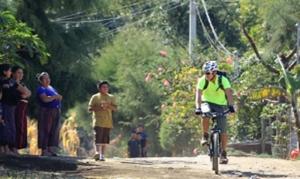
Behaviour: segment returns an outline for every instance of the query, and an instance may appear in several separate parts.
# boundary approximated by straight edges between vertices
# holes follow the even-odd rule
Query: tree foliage
[[[174,72],[174,77],[172,83],[172,85],[168,91],[168,96],[164,102],[163,100],[161,117],[162,119],[162,124],[160,132],[160,142],[163,148],[172,150],[173,155],[177,154],[181,154],[183,150],[188,150],[192,151],[193,147],[198,146],[201,132],[200,125],[200,121],[199,117],[194,115],[194,98],[196,86],[197,79],[199,75],[199,72],[196,68],[184,67],[180,71]],[[189,140],[184,140],[183,138],[187,139]],[[182,148],[183,145],[186,148]],[[178,142],[171,142],[176,141]]]
[[[25,66],[29,66],[30,63],[37,64],[44,64],[47,62],[49,55],[47,52],[45,44],[41,40],[38,36],[32,33],[33,30],[24,23],[17,21],[13,15],[9,11],[5,11],[0,13],[0,29],[1,33],[0,36],[1,40],[0,42],[1,50],[0,52],[2,61],[6,61],[8,63],[14,63],[24,67]]]
[[[105,32],[107,28],[102,23],[94,24],[80,24],[81,19],[75,18],[68,21],[59,21],[64,17],[76,14],[83,11],[86,14],[91,13],[96,11],[99,15],[101,17],[109,16],[111,14],[110,9],[113,2],[109,3],[105,3],[90,1],[76,1],[76,3],[67,0],[55,1],[41,1],[23,0],[18,6],[17,17],[28,24],[30,25],[46,44],[51,56],[48,63],[39,68],[40,71],[49,71],[52,79],[52,83],[64,97],[64,102],[63,109],[66,110],[74,105],[76,101],[80,101],[85,100],[87,95],[92,89],[94,83],[89,72],[91,71],[91,59],[97,52],[98,48],[105,44],[105,39],[99,36],[100,33]],[[71,20],[78,23],[70,23]]]
[[[163,80],[167,80],[169,76],[167,72],[177,68],[176,59],[179,58],[176,54],[180,54],[167,46],[163,45],[163,40],[158,33],[143,29],[139,29],[132,27],[128,27],[119,34],[117,35],[112,44],[103,49],[102,55],[95,60],[94,71],[94,79],[108,79],[112,83],[114,91],[118,99],[119,109],[119,115],[115,118],[119,127],[130,131],[130,128],[135,127],[140,123],[145,124],[147,130],[151,131],[150,138],[154,152],[159,149],[158,143],[156,142],[160,124],[160,106],[165,94],[163,90]],[[163,50],[167,51],[168,57],[161,57],[159,52]]]
[[[197,117],[193,115],[195,87],[202,63],[207,60],[218,60],[221,69],[225,69],[234,77],[233,84],[238,109],[236,118],[229,121],[230,127],[229,131],[230,137],[239,140],[256,140],[261,138],[262,132],[261,120],[272,121],[277,112],[284,114],[289,110],[287,106],[297,110],[297,102],[299,83],[299,67],[295,65],[296,24],[300,18],[300,5],[298,0],[278,0],[274,1],[260,0],[221,1],[217,0],[206,1],[208,20],[202,0],[195,1],[199,12],[197,19],[197,38],[194,51],[197,57],[194,67],[189,59],[187,50],[188,38],[188,21],[189,11],[188,1],[160,0],[149,1],[139,0],[123,0],[101,1],[81,0],[77,1],[65,0],[54,1],[48,0],[34,0],[6,1],[0,0],[0,28],[1,32],[0,49],[1,59],[6,59],[15,64],[19,64],[27,69],[26,79],[31,89],[36,85],[33,77],[35,73],[43,71],[51,72],[52,83],[64,97],[64,111],[71,109],[76,112],[79,134],[81,139],[91,131],[90,121],[86,121],[89,116],[86,110],[86,103],[91,95],[97,91],[95,86],[96,80],[105,79],[112,83],[112,93],[118,97],[119,111],[115,117],[116,130],[126,132],[139,123],[144,123],[149,133],[153,153],[164,153],[181,154],[186,150],[196,146],[201,133],[200,122]],[[281,98],[277,98],[273,95],[266,95],[270,86],[274,89],[285,89],[287,93],[281,93]],[[279,123],[285,126],[284,118],[276,121],[277,131],[281,131]],[[275,102],[279,107],[271,106]],[[214,37],[213,30],[219,37]],[[264,97],[263,101],[257,98]]]

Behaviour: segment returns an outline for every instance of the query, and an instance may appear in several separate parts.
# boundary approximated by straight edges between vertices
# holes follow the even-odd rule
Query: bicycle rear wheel
[[[219,172],[219,161],[218,163],[219,155],[219,133],[213,133],[212,139],[213,145],[213,150],[212,161],[213,169],[217,175]]]

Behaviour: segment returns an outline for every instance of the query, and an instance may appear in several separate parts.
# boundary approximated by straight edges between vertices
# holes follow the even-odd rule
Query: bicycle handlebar
[[[230,110],[229,109],[225,110],[226,111],[219,113],[221,112],[208,112],[200,114],[201,116],[206,117],[216,118],[217,117],[224,116],[229,113],[230,113]]]

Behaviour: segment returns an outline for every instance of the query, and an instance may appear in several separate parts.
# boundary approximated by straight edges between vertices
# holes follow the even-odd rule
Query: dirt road
[[[81,163],[91,164],[94,166],[87,166],[81,165],[76,172],[82,176],[88,178],[143,178],[152,179],[168,178],[173,179],[214,178],[293,178],[300,178],[300,161],[293,161],[277,159],[265,158],[243,157],[230,157],[230,163],[227,165],[220,165],[220,175],[215,175],[211,168],[211,164],[208,157],[204,155],[199,157],[154,158],[126,159],[117,158],[108,160],[104,162],[96,162],[84,159]],[[71,171],[68,175],[73,173]]]
[[[249,178],[253,179],[260,178],[300,178],[300,160],[294,161],[278,159],[249,157],[229,157],[229,165],[220,165],[220,175],[215,175],[211,168],[211,164],[207,155],[202,155],[195,157],[153,158],[139,158],[135,159],[121,158],[117,158],[107,159],[105,162],[95,161],[91,159],[83,159],[68,157],[55,157],[49,158],[33,156],[10,158],[0,158],[0,178],[8,177],[13,178],[17,177],[24,178],[85,178],[130,179],[192,179],[207,178],[211,179],[216,178]]]

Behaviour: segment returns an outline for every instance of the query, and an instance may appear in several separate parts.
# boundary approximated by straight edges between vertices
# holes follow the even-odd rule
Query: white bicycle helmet
[[[216,71],[218,68],[216,61],[209,61],[205,63],[204,64],[202,68],[202,69],[204,73]]]

